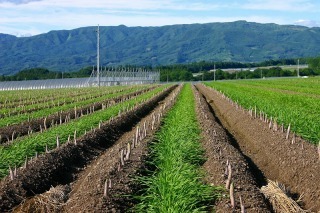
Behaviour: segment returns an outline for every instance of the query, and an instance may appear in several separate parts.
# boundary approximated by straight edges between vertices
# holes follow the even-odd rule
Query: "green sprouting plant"
[[[24,163],[26,156],[30,157],[34,156],[36,152],[40,154],[41,153],[45,152],[45,148],[47,144],[49,149],[56,147],[56,139],[58,135],[61,144],[67,142],[69,136],[73,136],[76,130],[78,137],[82,135],[93,127],[97,127],[101,121],[106,122],[112,117],[118,115],[119,111],[125,108],[131,108],[138,104],[139,104],[159,93],[169,86],[167,85],[163,85],[133,98],[123,102],[99,111],[81,117],[64,124],[52,127],[41,133],[37,133],[27,136],[19,138],[12,143],[8,146],[0,146],[0,178],[1,178],[8,174],[8,169],[10,165],[12,169],[13,167],[22,165]]]
[[[3,127],[7,125],[11,125],[19,123],[24,122],[30,119],[35,119],[48,116],[57,112],[66,111],[74,108],[75,107],[90,105],[90,104],[94,103],[121,96],[121,95],[130,94],[128,93],[133,92],[144,89],[140,87],[133,87],[135,88],[131,88],[119,91],[116,91],[112,93],[108,93],[104,95],[95,98],[82,100],[82,101],[71,102],[71,103],[59,106],[57,106],[49,108],[45,108],[35,111],[31,113],[18,114],[18,115],[11,116],[0,119],[0,127]]]
[[[155,167],[155,171],[147,176],[137,178],[144,188],[141,194],[136,197],[140,201],[133,210],[139,212],[202,212],[207,210],[208,204],[214,197],[218,196],[218,192],[214,192],[214,188],[204,184],[202,180],[203,174],[199,166],[204,160],[203,155],[203,151],[200,145],[200,130],[196,119],[195,108],[195,103],[190,84],[186,85],[182,90],[176,104],[168,114],[164,120],[164,124],[156,137],[155,141],[151,146],[151,155],[149,164]]]
[[[110,87],[95,88],[93,87],[81,88],[46,89],[40,90],[26,90],[4,91],[0,91],[0,109],[5,108],[17,108],[24,106],[29,106],[36,105],[49,102],[52,104],[60,102],[66,100],[75,101],[79,99],[88,98],[92,98],[93,96],[97,97],[108,93],[126,88],[125,86],[114,86]]]
[[[307,140],[313,143],[317,143],[320,139],[320,111],[319,96],[317,96],[316,89],[310,89],[313,88],[318,88],[318,85],[311,86],[318,81],[304,81],[307,79],[295,79],[298,80],[303,80],[306,84],[311,85],[309,89],[305,88],[291,89],[296,85],[302,84],[301,82],[292,84],[290,84],[285,92],[282,84],[288,84],[288,79],[284,80],[278,80],[274,81],[270,80],[266,83],[264,81],[234,81],[214,82],[206,83],[206,85],[210,86],[223,93],[234,101],[238,103],[245,108],[248,109],[256,107],[257,111],[261,111],[267,114],[269,118],[273,117],[279,124],[283,123],[287,127],[290,123],[292,131],[293,131]],[[306,91],[310,91],[310,94],[315,94],[312,96],[304,95]],[[261,82],[261,85],[271,85],[269,86],[259,86]],[[273,88],[282,88],[281,90],[275,89]]]

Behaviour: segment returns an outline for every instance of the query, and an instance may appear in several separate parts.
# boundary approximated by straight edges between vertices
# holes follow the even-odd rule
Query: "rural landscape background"
[[[289,65],[297,65],[299,59],[301,64],[309,64],[311,69],[305,69],[300,75],[319,75],[319,48],[320,28],[310,28],[301,26],[253,23],[244,21],[236,21],[238,22],[180,25],[157,27],[128,27],[124,26],[110,27],[100,27],[100,53],[102,69],[117,67],[136,67],[141,66],[162,70],[161,81],[197,80],[191,73],[203,73],[214,69],[243,68],[244,71],[259,67]],[[0,56],[0,66],[1,80],[17,80],[78,77],[89,77],[96,63],[96,27],[86,27],[77,29],[56,31],[29,37],[18,37],[10,35],[0,34]],[[265,71],[264,77],[295,76],[294,69],[284,71],[280,68]],[[257,70],[255,74],[251,72],[240,73],[238,78],[260,78],[262,70]],[[234,79],[238,77],[233,73],[221,72],[216,79]],[[212,74],[204,74],[203,80],[213,80]],[[23,70],[25,71],[17,76],[12,76]]]
[[[124,26],[110,27],[100,27],[101,66],[148,66],[157,67],[165,65],[182,64],[189,64],[197,62],[231,62],[256,63],[270,60],[291,59],[317,57],[320,51],[320,28],[310,28],[301,26],[269,24],[262,24],[242,21],[227,23],[218,23],[177,25],[158,27],[128,27]],[[17,37],[0,33],[0,74],[11,75],[25,69],[41,67],[53,71],[65,72],[76,71],[96,64],[96,27],[85,27],[80,29],[55,31],[30,37]],[[205,66],[194,71],[207,70]]]
[[[0,0],[0,212],[213,212],[264,212],[320,212],[320,206],[320,75],[320,23],[318,19],[320,3],[314,0],[213,1],[205,0],[190,1],[172,0],[155,1],[151,0],[88,1],[42,0]]]

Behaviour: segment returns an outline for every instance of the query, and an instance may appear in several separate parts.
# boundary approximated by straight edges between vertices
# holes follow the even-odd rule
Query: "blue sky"
[[[320,0],[212,0],[147,0],[0,0],[0,33],[10,34],[20,36],[41,34],[53,30],[71,29],[88,26],[116,26],[122,24],[128,26],[158,26],[178,24],[205,23],[214,22],[228,22],[240,20],[262,23],[294,24],[312,27],[320,27]]]

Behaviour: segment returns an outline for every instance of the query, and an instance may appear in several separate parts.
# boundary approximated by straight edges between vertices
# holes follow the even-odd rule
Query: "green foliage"
[[[28,136],[17,138],[13,143],[8,146],[0,146],[0,178],[1,178],[8,174],[9,164],[12,168],[15,166],[21,166],[25,160],[26,156],[30,157],[34,156],[36,152],[41,153],[45,151],[46,144],[51,149],[56,146],[56,137],[59,136],[60,142],[61,144],[65,143],[70,135],[73,136],[76,130],[78,137],[82,135],[93,127],[97,127],[100,121],[104,122],[117,115],[118,115],[119,111],[125,108],[130,108],[150,98],[156,94],[160,93],[167,85],[162,86],[131,99],[96,112],[81,117],[64,124],[52,127],[41,133],[40,132],[32,134]]]
[[[314,74],[320,75],[320,57],[317,57],[313,58],[309,58],[308,60],[309,68],[311,69],[308,71]]]
[[[30,69],[25,69],[21,71],[14,75],[10,76],[2,76],[1,81],[14,81],[31,80],[50,79],[62,78],[61,77],[61,73],[59,72],[54,72],[47,70],[49,69],[41,68],[34,68]]]
[[[262,111],[270,117],[276,118],[279,124],[283,123],[286,127],[291,123],[291,129],[299,135],[313,143],[318,143],[320,139],[320,107],[319,103],[320,87],[320,78],[310,78],[308,79],[285,79],[250,81],[226,81],[206,83],[208,85],[222,92],[235,101],[247,109],[257,107],[258,112]]]
[[[227,62],[208,62],[204,61],[185,64],[164,65],[155,67],[156,70],[160,70],[160,81],[164,82],[169,81],[189,81],[214,80],[214,72],[207,72],[216,68],[216,80],[233,79],[248,79],[266,77],[282,77],[295,76],[297,75],[297,71],[282,69],[279,65],[296,65],[297,61],[296,59],[283,59],[279,60],[270,60],[258,63],[249,63]],[[50,71],[43,68],[38,68],[23,70],[12,76],[0,76],[0,81],[23,80],[49,79],[62,78],[75,78],[90,77],[93,67],[85,67],[76,72],[63,72],[65,73]],[[308,60],[311,64],[311,68],[300,69],[300,76],[309,76],[320,75],[320,69],[316,68],[317,58],[308,58],[308,59],[300,59],[301,63],[305,63]],[[228,68],[243,68],[243,70],[231,73],[220,70]],[[259,68],[252,71],[248,69],[255,67],[271,66],[272,65],[276,66],[269,68]],[[124,67],[136,68],[136,66],[130,65],[125,65]],[[193,77],[192,73],[200,73],[200,75]],[[152,67],[148,67],[148,69],[152,69]],[[111,67],[106,68],[110,69]]]
[[[161,70],[161,75],[160,80],[164,82],[168,80],[169,81],[200,81],[205,80],[205,81],[214,79],[214,73],[213,71],[216,67],[216,80],[235,79],[250,79],[268,77],[282,77],[297,76],[297,70],[290,70],[287,68],[282,68],[279,66],[290,65],[297,65],[297,59],[281,59],[277,60],[269,60],[257,63],[250,63],[228,62],[210,62],[206,61],[196,62],[188,64],[180,64],[161,66],[156,68]],[[300,76],[312,76],[320,74],[320,68],[318,73],[315,68],[305,68],[300,70]],[[242,68],[241,71],[231,72],[221,70],[223,69],[230,69],[233,68]],[[309,60],[313,60],[313,58],[303,58],[305,59],[300,59],[300,63],[305,64]],[[191,76],[190,72],[199,74],[194,77]],[[255,68],[257,67],[265,67],[267,66],[274,66],[267,68]],[[254,69],[252,72],[253,67]]]
[[[193,79],[193,77],[192,73],[186,70],[178,70],[162,69],[160,75],[160,81],[164,82],[169,81],[192,81]]]
[[[180,63],[184,64],[203,61],[216,61],[227,62],[231,61],[246,62],[256,62],[268,60],[278,60],[284,58],[311,57],[317,56],[320,51],[319,40],[320,28],[310,28],[300,26],[252,23],[243,21],[235,21],[237,22],[180,25],[157,27],[128,27],[124,26],[100,27],[101,37],[100,43],[101,51],[101,61],[103,66],[108,65],[112,66],[129,64],[136,65],[149,65],[154,66]],[[12,36],[0,34],[0,74],[11,75],[21,70],[36,67],[45,67],[50,70],[57,71],[76,71],[84,67],[96,64],[96,27],[85,27],[72,30],[51,31],[45,34],[29,37],[19,38]]]
[[[157,168],[155,172],[149,176],[143,177],[139,180],[145,188],[143,194],[138,196],[140,203],[134,208],[138,212],[205,212],[210,201],[218,196],[217,190],[214,193],[214,188],[204,184],[202,180],[203,176],[199,166],[203,161],[203,151],[200,145],[200,129],[199,129],[194,108],[195,103],[190,83],[182,89],[176,104],[166,117],[163,125],[154,143],[151,147],[151,164]]]
[[[60,72],[50,71],[47,69],[43,68],[39,68],[25,69],[13,75],[5,76],[0,76],[0,81],[13,81],[34,80],[51,79],[72,78],[77,78],[90,77],[93,68],[91,67],[86,67],[74,72]]]
[[[94,103],[106,101],[109,99],[121,96],[144,88],[142,87],[127,87],[121,91],[117,90],[121,88],[113,87],[105,87],[106,91],[101,90],[100,88],[96,88],[96,97],[90,96],[90,98],[86,98],[83,100],[77,100],[71,99],[63,95],[60,99],[54,101],[55,104],[60,101],[69,99],[69,103],[61,105],[55,105],[47,108],[48,102],[46,102],[39,104],[34,104],[27,106],[20,110],[33,108],[38,109],[30,113],[21,113],[14,115],[5,117],[0,119],[0,127],[4,127],[4,126],[16,124],[20,123],[25,122],[29,119],[37,119],[42,117],[46,117],[53,114],[58,112],[62,112],[74,109],[74,108],[79,106],[84,107],[88,106]],[[3,108],[5,109],[0,109],[0,113],[7,114],[9,109]],[[19,111],[18,107],[15,111]],[[68,96],[68,93],[64,94]],[[51,90],[46,90],[49,92]]]

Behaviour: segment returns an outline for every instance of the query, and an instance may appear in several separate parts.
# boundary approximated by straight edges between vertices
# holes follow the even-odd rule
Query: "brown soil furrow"
[[[218,92],[208,88],[203,85],[198,85],[197,87],[211,105],[220,121],[236,139],[242,152],[249,157],[259,168],[268,179],[279,182],[290,188],[291,193],[295,196],[303,195],[301,205],[306,209],[314,211],[320,211],[320,172],[320,165],[316,147],[300,138],[296,137],[296,142],[292,144],[291,140],[294,135],[290,134],[290,140],[286,140],[286,133],[271,130],[266,123],[248,116],[247,112],[234,106]]]
[[[101,93],[93,95],[89,95],[86,91],[83,95],[82,93],[76,94],[68,94],[68,98],[76,97],[78,97],[68,101],[65,101],[61,100],[56,103],[54,102],[60,99],[61,97],[57,96],[54,97],[52,96],[43,100],[38,100],[29,102],[21,103],[14,103],[10,106],[6,105],[2,107],[9,108],[22,108],[25,106],[31,105],[35,105],[35,107],[27,109],[13,110],[8,113],[4,114],[0,114],[0,118],[17,115],[19,114],[32,113],[32,112],[48,108],[59,106],[63,106],[63,105],[81,101],[90,99],[100,97],[106,94],[108,94],[108,92]],[[42,106],[38,106],[38,104],[43,104]],[[64,95],[62,97],[66,97],[65,96],[65,93]],[[120,91],[122,90],[117,90]],[[113,91],[116,92],[118,91]],[[87,96],[82,96],[85,95]]]
[[[64,212],[83,212],[87,211],[112,212],[122,212],[126,211],[133,206],[132,197],[127,196],[133,194],[136,187],[132,179],[144,165],[146,156],[148,151],[148,142],[152,140],[155,132],[160,127],[160,122],[156,122],[153,130],[151,130],[151,124],[154,117],[160,114],[162,115],[168,111],[174,103],[175,98],[180,87],[175,94],[173,94],[165,99],[162,105],[158,106],[154,111],[144,118],[129,132],[128,132],[121,137],[112,148],[108,149],[85,170],[73,184],[69,200],[64,207]],[[137,128],[143,128],[145,122],[148,129],[148,133],[146,138],[139,142],[136,148],[132,149],[130,160],[126,161],[125,166],[118,171],[120,152],[124,148],[136,137]],[[106,179],[110,179],[112,183],[112,188],[109,190],[107,199],[103,197],[104,184]],[[165,104],[166,108],[162,108]],[[154,121],[161,121],[157,119]]]
[[[33,132],[38,132],[42,129],[49,128],[54,125],[57,125],[69,122],[69,121],[94,112],[100,110],[104,108],[104,106],[109,107],[118,103],[124,100],[130,99],[145,92],[149,91],[155,88],[155,87],[145,89],[141,90],[117,97],[105,100],[105,101],[94,103],[90,105],[82,107],[78,107],[78,108],[56,113],[51,115],[49,115],[45,118],[41,118],[32,120],[28,122],[24,122],[19,124],[7,126],[7,127],[0,128],[0,145],[2,142],[4,146],[12,144],[12,139],[15,139]]]
[[[232,181],[235,187],[235,194],[236,206],[233,210],[230,204],[230,200],[225,197],[218,201],[215,208],[217,212],[241,212],[239,199],[240,195],[244,204],[246,212],[250,212],[254,213],[261,212],[270,212],[263,195],[260,191],[255,179],[251,171],[250,165],[237,149],[232,146],[233,140],[225,129],[223,128],[210,109],[208,104],[198,91],[194,90],[196,98],[196,109],[199,123],[202,130],[202,144],[206,153],[206,158],[207,160],[203,166],[207,173],[207,177],[206,181],[210,184],[223,186],[225,189],[225,184],[228,176],[225,173],[227,166],[227,160],[230,164],[232,169]]]
[[[160,94],[135,108],[135,109],[127,112],[119,116],[114,119],[103,124],[100,129],[96,129],[89,132],[78,140],[76,145],[72,143],[68,143],[50,152],[35,159],[29,164],[27,169],[19,169],[17,173],[17,177],[12,181],[7,177],[0,182],[0,211],[4,212],[8,211],[23,201],[28,197],[45,192],[52,186],[63,185],[71,182],[75,179],[75,175],[106,149],[113,145],[116,140],[124,133],[131,130],[134,125],[141,120],[141,118],[148,114],[166,97],[167,97],[176,86],[172,86]]]

